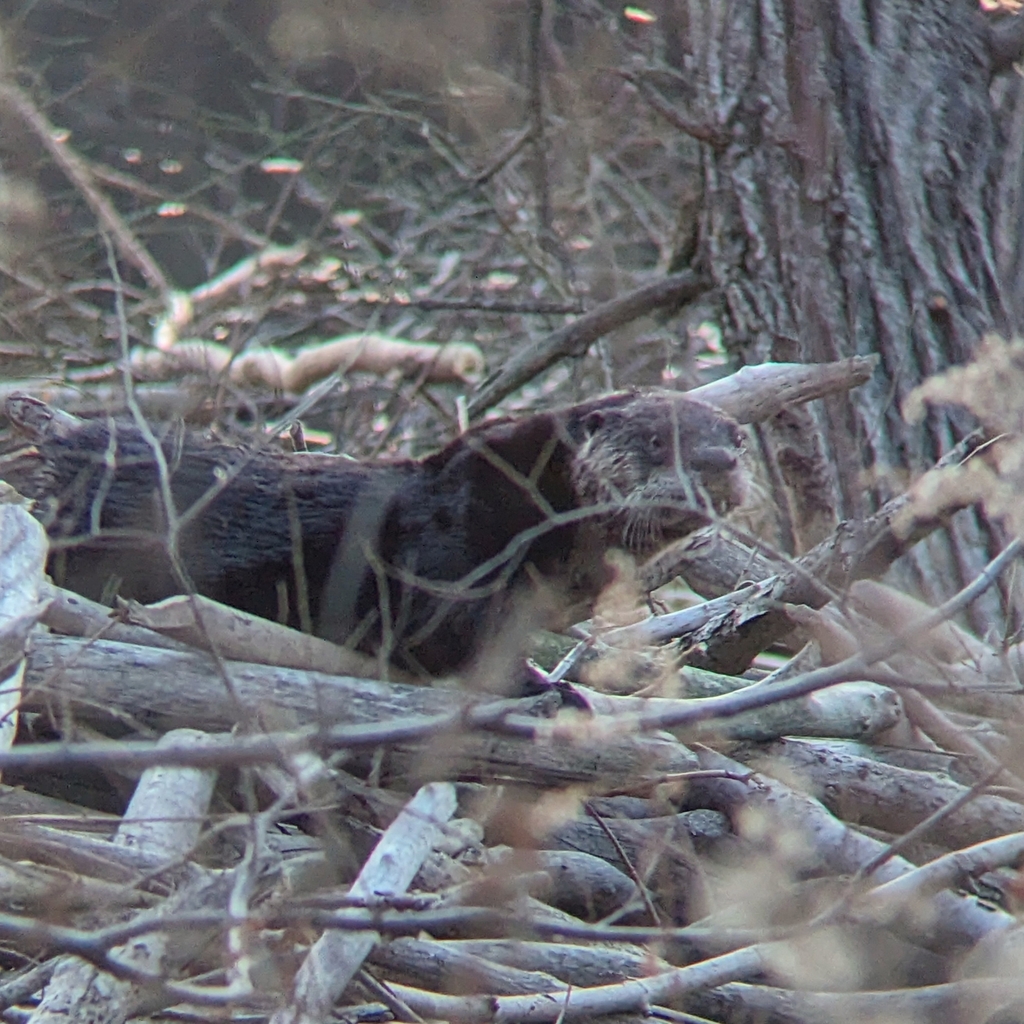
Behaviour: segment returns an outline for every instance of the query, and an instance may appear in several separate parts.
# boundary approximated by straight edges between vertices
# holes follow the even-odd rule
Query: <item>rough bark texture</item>
[[[837,519],[862,515],[901,489],[901,470],[919,473],[960,437],[968,425],[956,411],[934,411],[919,426],[905,423],[899,409],[908,392],[930,374],[967,359],[984,331],[1015,332],[1024,320],[1020,235],[1021,153],[1024,125],[1020,78],[1011,71],[995,76],[989,22],[966,0],[775,0],[723,5],[692,0],[678,21],[678,56],[688,84],[675,100],[712,128],[704,159],[705,201],[695,264],[710,274],[721,294],[721,319],[729,347],[742,364],[784,359],[817,362],[878,352],[883,363],[870,383],[846,395],[784,414],[762,428],[775,499],[783,508],[783,541],[800,551],[816,543]],[[929,600],[938,600],[975,575],[1001,541],[980,512],[959,513],[950,529],[921,545],[905,561],[903,583],[917,586]],[[1005,626],[998,591],[972,609],[974,627]]]

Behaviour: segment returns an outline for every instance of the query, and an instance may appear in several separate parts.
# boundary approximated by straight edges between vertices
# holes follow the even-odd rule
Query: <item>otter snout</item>
[[[737,450],[719,446],[696,450],[692,459],[693,468],[702,472],[714,472],[727,473],[736,469],[739,465],[739,456]]]

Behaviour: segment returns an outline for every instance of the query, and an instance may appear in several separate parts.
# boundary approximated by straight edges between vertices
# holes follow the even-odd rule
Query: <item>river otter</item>
[[[320,636],[386,654],[404,665],[439,673],[465,665],[509,606],[509,594],[542,577],[564,592],[582,616],[605,581],[604,551],[619,545],[642,558],[742,501],[745,477],[739,462],[743,436],[735,422],[709,405],[673,392],[652,391],[614,394],[558,410],[482,423],[423,460],[359,462],[333,456],[246,449],[174,429],[163,430],[160,442],[178,522],[179,561],[200,593],[267,618],[311,625]],[[6,480],[35,502],[54,544],[53,568],[70,587],[97,599],[116,577],[122,594],[147,602],[183,591],[167,554],[167,523],[153,448],[136,425],[123,419],[78,420],[21,395],[7,401],[8,416],[34,446],[6,469]]]

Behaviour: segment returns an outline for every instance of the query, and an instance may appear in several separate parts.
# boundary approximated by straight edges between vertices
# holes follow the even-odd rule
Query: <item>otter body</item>
[[[611,395],[564,409],[484,423],[423,460],[358,462],[334,456],[255,451],[169,431],[161,440],[179,528],[179,559],[198,592],[260,616],[311,625],[319,635],[391,656],[401,663],[436,673],[459,667],[477,651],[509,610],[509,596],[540,576],[581,606],[573,614],[582,615],[605,581],[604,550],[620,546],[643,558],[741,501],[744,477],[738,462],[743,437],[732,419],[700,402],[669,391]],[[57,550],[53,568],[70,588],[97,599],[115,577],[123,595],[149,602],[183,591],[166,551],[167,524],[153,449],[136,426],[123,420],[73,420],[29,398],[10,399],[7,414],[35,443],[29,467],[7,473],[8,481],[35,501]]]

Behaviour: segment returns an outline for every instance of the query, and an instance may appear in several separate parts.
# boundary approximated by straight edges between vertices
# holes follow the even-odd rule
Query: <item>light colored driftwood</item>
[[[214,771],[183,767],[147,769],[140,780],[111,845],[132,848],[144,847],[147,855],[173,859],[186,856],[196,843],[212,793],[216,775]],[[32,1024],[65,1024],[69,1020],[87,1020],[94,1024],[120,1024],[133,1014],[146,996],[146,989],[130,982],[114,978],[77,957],[66,957],[56,968],[39,1005],[30,1018]],[[175,964],[164,963],[167,943],[162,932],[153,931],[112,952],[118,959],[135,968],[159,975],[161,971],[174,971]],[[168,742],[204,742],[203,734],[190,731],[167,737]],[[163,913],[183,909],[180,903],[164,906]]]
[[[48,582],[44,586],[42,593],[49,603],[41,618],[42,622],[55,632],[71,636],[92,638],[97,637],[124,643],[158,647],[170,650],[188,651],[188,645],[139,626],[128,625],[114,617],[111,609],[99,603]]]
[[[141,777],[113,841],[118,846],[144,850],[147,854],[168,857],[180,857],[193,849],[201,831],[216,779],[216,772],[208,769],[158,766],[146,770]],[[208,740],[201,731],[181,729],[168,734],[161,742],[176,745],[203,745]]]
[[[784,736],[828,736],[853,739],[867,739],[893,728],[903,717],[899,698],[893,690],[871,682],[851,682],[837,684],[807,696],[783,701],[720,720],[710,720],[688,728],[685,735],[693,738],[711,735],[732,740],[764,741]],[[687,705],[683,700],[655,697],[642,698],[597,693],[581,686],[579,689],[597,713],[605,715],[653,713]],[[704,672],[700,677],[690,674],[690,680],[700,678],[704,684],[696,695],[697,699],[740,690],[750,686],[752,681]],[[719,680],[718,686],[707,685],[709,678]]]
[[[718,735],[732,739],[768,740],[783,736],[833,736],[839,738],[868,740],[897,727],[904,718],[900,698],[893,689],[873,683],[856,681],[836,685],[790,702],[782,702],[731,719],[720,725],[710,722],[697,731],[707,735]]]
[[[408,888],[424,859],[439,839],[444,825],[453,815],[457,805],[455,789],[450,783],[432,783],[422,788],[383,835],[350,889],[350,895],[372,901],[380,895],[402,893]],[[314,943],[296,976],[290,1005],[271,1016],[271,1024],[318,1024],[329,1017],[334,1004],[379,938],[375,932],[327,931]]]
[[[834,393],[849,390],[866,382],[871,376],[880,361],[877,355],[853,357],[835,362],[816,364],[766,363],[755,366],[746,366],[728,376],[691,390],[689,394],[720,408],[742,423],[759,422],[793,406]]]
[[[754,769],[776,770],[781,763],[794,771],[810,792],[839,817],[848,822],[869,826],[898,835],[946,804],[964,795],[968,788],[934,771],[913,770],[875,760],[869,747],[863,746],[860,754],[849,744],[827,740],[781,740],[743,759]],[[983,793],[931,827],[925,840],[952,849],[1024,830],[1024,805],[1003,797]]]
[[[209,732],[231,730],[240,714],[209,655],[180,653],[105,641],[88,644],[78,639],[36,636],[28,660],[25,707],[36,710],[67,701],[81,720],[109,721],[110,714],[131,716],[166,728],[201,726]],[[625,785],[694,768],[695,758],[682,744],[658,737],[624,736],[597,744],[589,741],[587,721],[583,719],[575,730],[576,743],[566,734],[553,744],[474,732],[446,732],[421,744],[401,744],[388,761],[388,770],[403,778],[438,779],[459,775],[529,781],[546,786],[579,782]],[[227,670],[244,712],[254,714],[273,708],[276,714],[299,725],[385,722],[410,716],[460,715],[474,700],[460,692],[228,661]]]
[[[697,760],[683,744],[658,736],[643,737],[635,736],[605,737],[600,742],[588,741],[586,724],[582,723],[569,734],[544,740],[522,740],[481,733],[440,734],[413,747],[407,744],[396,746],[386,758],[384,776],[386,780],[418,782],[446,778],[525,782],[540,786],[561,786],[587,784],[597,790],[642,784],[663,776],[693,770]]]
[[[782,944],[762,944],[641,979],[633,979],[610,985],[568,989],[564,992],[517,996],[445,996],[395,984],[392,990],[422,1017],[496,1024],[552,1024],[557,1021],[587,1019],[611,1013],[644,1012],[653,1004],[673,1001],[688,992],[755,975],[770,969],[771,958],[777,949],[781,957],[786,949]]]
[[[46,684],[40,691],[27,694],[28,707],[41,708],[53,699],[70,701],[81,719],[103,718],[103,709],[153,722],[164,728],[192,727],[211,732],[229,731],[237,724],[239,710],[224,686],[212,657],[202,652],[184,653],[101,640],[89,644],[76,638],[35,636],[29,655],[27,691]],[[244,713],[254,714],[270,706],[297,724],[377,722],[400,716],[437,714],[456,710],[465,703],[465,696],[448,691],[230,661],[226,666]]]
[[[12,493],[6,502],[0,503],[0,749],[7,749],[13,744],[18,724],[18,715],[25,669],[24,648],[28,634],[45,608],[41,593],[45,580],[45,565],[48,549],[45,531],[21,503],[20,497]]]
[[[209,650],[211,643],[222,658],[328,673],[378,679],[380,666],[377,660],[322,639],[236,609],[199,595],[178,595],[148,606],[134,601],[123,602],[128,623],[174,639],[192,647]],[[195,622],[196,609],[202,618],[202,630]]]

